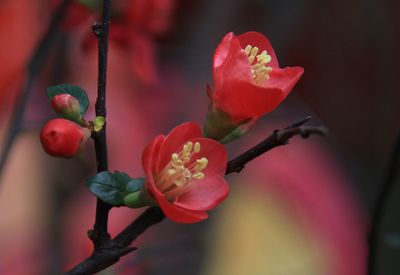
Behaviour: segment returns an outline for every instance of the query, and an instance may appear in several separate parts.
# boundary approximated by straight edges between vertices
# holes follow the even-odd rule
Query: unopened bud
[[[53,108],[60,117],[64,118],[80,123],[82,122],[82,117],[80,111],[80,104],[78,100],[76,98],[69,94],[58,94],[53,97],[51,101],[51,104]]]
[[[43,127],[40,134],[40,138],[42,145],[44,149],[50,156],[57,157],[70,158],[76,155],[80,148],[85,144],[87,140],[90,135],[89,129],[80,126],[72,121],[60,118],[56,118],[58,119],[53,119],[47,122]]]

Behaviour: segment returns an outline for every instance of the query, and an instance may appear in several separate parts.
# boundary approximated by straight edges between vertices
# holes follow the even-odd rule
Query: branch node
[[[103,31],[103,24],[97,21],[93,23],[92,28],[93,33],[98,37],[100,37],[102,35]]]

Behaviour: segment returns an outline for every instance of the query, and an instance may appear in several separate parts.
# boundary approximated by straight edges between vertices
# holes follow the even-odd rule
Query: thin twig
[[[264,153],[276,147],[287,144],[290,138],[296,135],[300,135],[301,137],[306,138],[311,134],[324,135],[326,134],[326,130],[324,127],[302,126],[312,118],[308,117],[300,121],[296,122],[282,130],[276,130],[268,137],[258,144],[253,147],[247,151],[229,162],[227,166],[226,173],[227,174],[234,172],[239,173],[245,166],[245,164]]]
[[[369,243],[368,266],[368,275],[373,275],[378,273],[377,265],[377,260],[378,250],[380,238],[379,238],[385,210],[386,210],[387,204],[388,199],[394,188],[395,187],[396,179],[399,173],[400,159],[400,132],[399,134],[390,159],[389,166],[382,188],[379,193],[372,215],[371,220],[371,226],[369,236]]]
[[[118,261],[120,257],[136,249],[130,246],[132,242],[150,227],[162,221],[166,217],[159,207],[149,207],[137,218],[132,222],[113,239],[107,241],[103,249],[99,251],[95,249],[93,253],[90,257],[79,264],[73,269],[65,274],[71,275],[92,274],[112,265]],[[289,139],[297,135],[299,135],[305,138],[312,134],[325,135],[327,130],[323,127],[305,126],[303,125],[311,118],[307,118],[293,124],[281,130],[274,131],[271,135],[255,146],[227,163],[226,175],[235,172],[240,172],[248,162],[260,155],[274,148],[288,143]]]
[[[51,51],[49,51],[56,40],[60,24],[64,18],[66,13],[67,7],[72,0],[64,0],[57,9],[51,19],[49,28],[39,43],[30,60],[27,67],[24,85],[16,101],[14,106],[9,128],[7,132],[0,159],[0,179],[13,144],[17,136],[22,129],[22,124],[29,97],[36,79],[44,67],[45,61]]]
[[[108,42],[108,35],[111,6],[111,0],[103,0],[103,14],[101,23],[96,22],[93,26],[93,31],[98,39],[98,93],[95,108],[96,116],[102,116],[106,119],[106,100],[107,66]],[[97,198],[96,210],[96,214],[94,227],[90,234],[92,240],[95,248],[100,251],[110,238],[108,231],[108,214],[112,206]],[[93,134],[97,164],[97,173],[108,170],[107,144],[106,133],[106,124],[100,132]]]

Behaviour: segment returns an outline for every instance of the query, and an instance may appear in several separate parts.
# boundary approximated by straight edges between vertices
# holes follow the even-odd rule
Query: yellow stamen
[[[159,191],[164,193],[167,199],[171,200],[189,190],[195,184],[195,180],[201,180],[206,176],[202,171],[208,166],[208,159],[204,157],[191,161],[193,154],[202,152],[200,142],[187,142],[183,147],[181,152],[171,154],[171,160],[157,177],[156,180],[156,184]],[[192,163],[189,166],[188,163]]]
[[[272,67],[265,65],[272,61],[272,57],[266,52],[268,51],[264,50],[259,54],[258,55],[259,49],[259,48],[251,46],[252,45],[247,45],[243,50],[246,54],[248,57],[248,61],[251,67],[251,72],[253,77],[253,81],[257,84],[259,85],[264,84],[265,80],[269,79],[269,74],[273,71]],[[255,60],[256,64],[253,64]]]
[[[199,172],[195,174],[194,173],[193,178],[194,178],[198,180],[203,179],[205,177],[204,173],[200,172]]]
[[[194,151],[195,153],[199,153],[201,149],[201,146],[199,142],[195,142],[194,147]]]

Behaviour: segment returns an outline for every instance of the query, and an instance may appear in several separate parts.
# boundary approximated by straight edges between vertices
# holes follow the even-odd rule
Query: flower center
[[[179,153],[172,153],[170,161],[164,168],[156,179],[156,183],[158,190],[164,194],[168,200],[173,200],[173,199],[189,190],[193,185],[195,180],[203,179],[205,176],[202,171],[208,166],[208,159],[204,157],[191,161],[193,154],[201,152],[201,146],[199,142],[187,142]]]
[[[258,47],[254,47],[250,45],[247,45],[243,50],[246,54],[248,57],[248,61],[251,67],[251,71],[253,78],[254,82],[259,85],[260,85],[267,79],[269,79],[269,74],[272,70],[272,67],[266,65],[271,61],[272,57],[268,54],[266,50],[263,51],[259,54],[258,55],[259,49]]]

